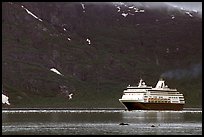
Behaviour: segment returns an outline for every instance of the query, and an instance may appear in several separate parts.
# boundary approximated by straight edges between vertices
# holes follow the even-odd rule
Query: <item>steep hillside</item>
[[[144,79],[148,85],[154,86],[160,77],[164,77],[169,87],[176,88],[186,97],[186,107],[197,107],[201,106],[202,96],[202,26],[202,20],[195,11],[182,11],[178,9],[170,9],[165,6],[158,9],[151,9],[141,4],[136,6],[131,4],[127,5],[123,3],[61,3],[14,2],[16,3],[6,2],[2,4],[2,58],[3,90],[9,96],[12,107],[108,107],[123,107],[118,100],[121,97],[123,89],[129,84],[136,85],[140,78]],[[57,70],[62,74],[61,76],[49,70],[53,68]],[[73,99],[69,100],[67,97],[69,93],[73,93]]]

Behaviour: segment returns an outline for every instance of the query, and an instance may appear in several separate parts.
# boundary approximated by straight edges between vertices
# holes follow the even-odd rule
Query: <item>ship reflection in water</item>
[[[47,110],[32,110],[24,109],[22,110],[3,110],[2,117],[2,134],[5,135],[56,135],[169,135],[202,135],[202,110],[192,109],[185,109],[181,111],[159,111],[139,110],[127,111],[123,109],[83,109],[79,110],[75,109],[71,110],[64,109],[64,110],[51,109]]]
[[[163,122],[165,123],[170,122],[181,122],[185,120],[189,120],[193,119],[192,117],[191,115],[198,113],[199,113],[203,112],[199,110],[197,111],[186,110],[180,111],[166,111],[142,110],[135,110],[133,111],[126,111],[122,113],[122,115],[123,119],[128,121],[131,122],[144,123],[142,122],[148,121],[153,123],[160,122],[158,123]],[[196,119],[197,119],[194,115],[193,117]],[[130,119],[131,119],[131,121],[127,120]],[[187,117],[190,116],[191,116],[191,117]]]
[[[187,135],[202,134],[202,111],[200,110],[195,111],[197,110],[191,111],[193,110],[173,111],[156,111],[139,110],[135,111],[127,111],[123,113],[122,114],[123,120],[127,122],[128,123],[134,123],[133,125],[138,127],[138,129],[140,133],[145,132],[146,134],[163,135],[177,135],[175,134],[182,135]]]

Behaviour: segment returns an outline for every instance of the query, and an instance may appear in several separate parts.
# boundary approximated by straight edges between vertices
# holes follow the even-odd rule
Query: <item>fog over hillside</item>
[[[183,10],[198,11],[200,15],[201,13],[202,15],[202,2],[126,2],[126,4],[138,6],[142,6],[150,8],[159,8],[168,6],[170,10],[171,8],[172,10],[176,8]],[[119,2],[114,2],[117,3]]]

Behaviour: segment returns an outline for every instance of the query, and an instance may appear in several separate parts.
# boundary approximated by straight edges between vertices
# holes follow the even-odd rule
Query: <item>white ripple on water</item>
[[[168,112],[173,113],[202,113],[202,110],[190,110],[174,111],[165,111],[167,110],[163,111],[149,110],[135,110],[131,111],[119,110],[90,110],[92,109],[88,110],[54,110],[56,109],[50,110],[52,109],[48,110],[31,110],[27,109],[25,110],[2,110],[2,113],[112,113],[125,112],[129,113],[142,112],[147,113],[151,112],[155,112],[170,113]]]
[[[3,113],[110,113],[108,112],[113,113],[122,112],[125,110],[2,110]]]

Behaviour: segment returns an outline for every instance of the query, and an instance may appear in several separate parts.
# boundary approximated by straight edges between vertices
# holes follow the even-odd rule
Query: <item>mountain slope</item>
[[[189,16],[185,11],[171,10],[166,7],[159,9],[150,9],[142,5],[135,6],[122,3],[116,3],[112,4],[108,3],[44,3],[31,2],[23,3],[14,3],[6,2],[2,4],[2,59],[3,89],[10,97],[10,101],[14,107],[23,106],[95,107],[122,107],[118,100],[122,94],[123,88],[130,84],[136,84],[141,77],[150,85],[155,85],[158,79],[162,76],[165,78],[169,87],[176,88],[186,96],[187,107],[197,106],[201,106],[202,80],[201,76],[202,60],[202,20],[196,13],[192,12],[193,17]],[[72,100],[68,100],[66,97],[70,92],[74,93]],[[54,68],[63,75],[59,75],[49,70]]]

